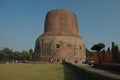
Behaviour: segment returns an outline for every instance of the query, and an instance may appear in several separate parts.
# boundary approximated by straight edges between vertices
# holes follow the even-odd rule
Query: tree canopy
[[[105,47],[104,43],[99,43],[94,45],[90,48],[93,50],[99,51],[103,48]]]
[[[1,49],[0,52],[0,60],[32,60],[33,52],[32,48],[31,50],[30,48],[29,51],[24,50],[20,52],[21,51],[14,51],[14,53],[11,49],[4,47],[6,48]]]
[[[94,45],[90,48],[93,50],[94,50],[98,51],[98,53],[99,65],[102,65],[101,57],[100,56],[99,51],[104,48],[105,47],[104,43],[99,43]]]

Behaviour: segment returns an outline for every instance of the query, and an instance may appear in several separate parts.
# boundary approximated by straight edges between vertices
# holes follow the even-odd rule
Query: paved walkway
[[[84,65],[80,65],[78,66],[82,66],[87,69],[92,71],[97,72],[106,76],[109,76],[113,78],[118,79],[120,80],[120,75],[109,72],[102,70],[94,68],[92,66],[85,64]]]

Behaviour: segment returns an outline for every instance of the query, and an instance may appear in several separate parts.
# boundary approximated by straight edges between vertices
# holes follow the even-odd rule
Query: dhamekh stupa
[[[78,29],[77,19],[75,14],[69,11],[60,9],[55,9],[57,10],[52,10],[47,13],[45,22],[44,27],[44,33],[37,38],[35,46],[34,59],[34,60],[39,61],[50,61],[48,60],[53,59],[57,61],[59,60],[60,61],[64,60],[69,62],[74,63],[76,60],[78,63],[82,63],[82,61],[85,61],[86,57],[86,51],[85,44],[82,38],[79,34]]]

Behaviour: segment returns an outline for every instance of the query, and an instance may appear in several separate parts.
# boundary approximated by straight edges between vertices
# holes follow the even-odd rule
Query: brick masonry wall
[[[86,57],[86,51],[84,41],[79,37],[62,36],[45,36],[41,38],[41,37],[38,38],[36,42],[36,49],[35,53],[37,53],[37,55],[36,56],[42,59],[43,59],[43,58],[47,60],[48,59],[52,59],[50,58],[56,59],[60,59],[60,60],[64,59],[68,61],[69,62],[75,63],[73,62],[77,61],[81,63],[83,61],[85,61]]]
[[[52,34],[67,35],[78,35],[78,26],[77,22],[76,15],[68,11],[64,10],[55,10],[48,12],[48,13],[46,17],[45,24],[44,33]]]
[[[74,13],[64,10],[56,9],[58,10],[53,10],[48,12],[46,16],[44,31],[45,32],[41,35],[40,36],[36,41],[35,49],[34,60],[48,60],[52,58],[54,59],[58,59],[60,60],[65,59],[67,61],[74,63],[76,61],[80,63],[83,61],[85,61],[86,57],[86,51],[85,44],[82,38],[79,36],[78,31],[78,27],[76,15]]]

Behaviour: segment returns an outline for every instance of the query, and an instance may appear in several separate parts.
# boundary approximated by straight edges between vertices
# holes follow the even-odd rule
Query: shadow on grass
[[[67,65],[64,65],[64,80],[80,80],[78,75]]]

